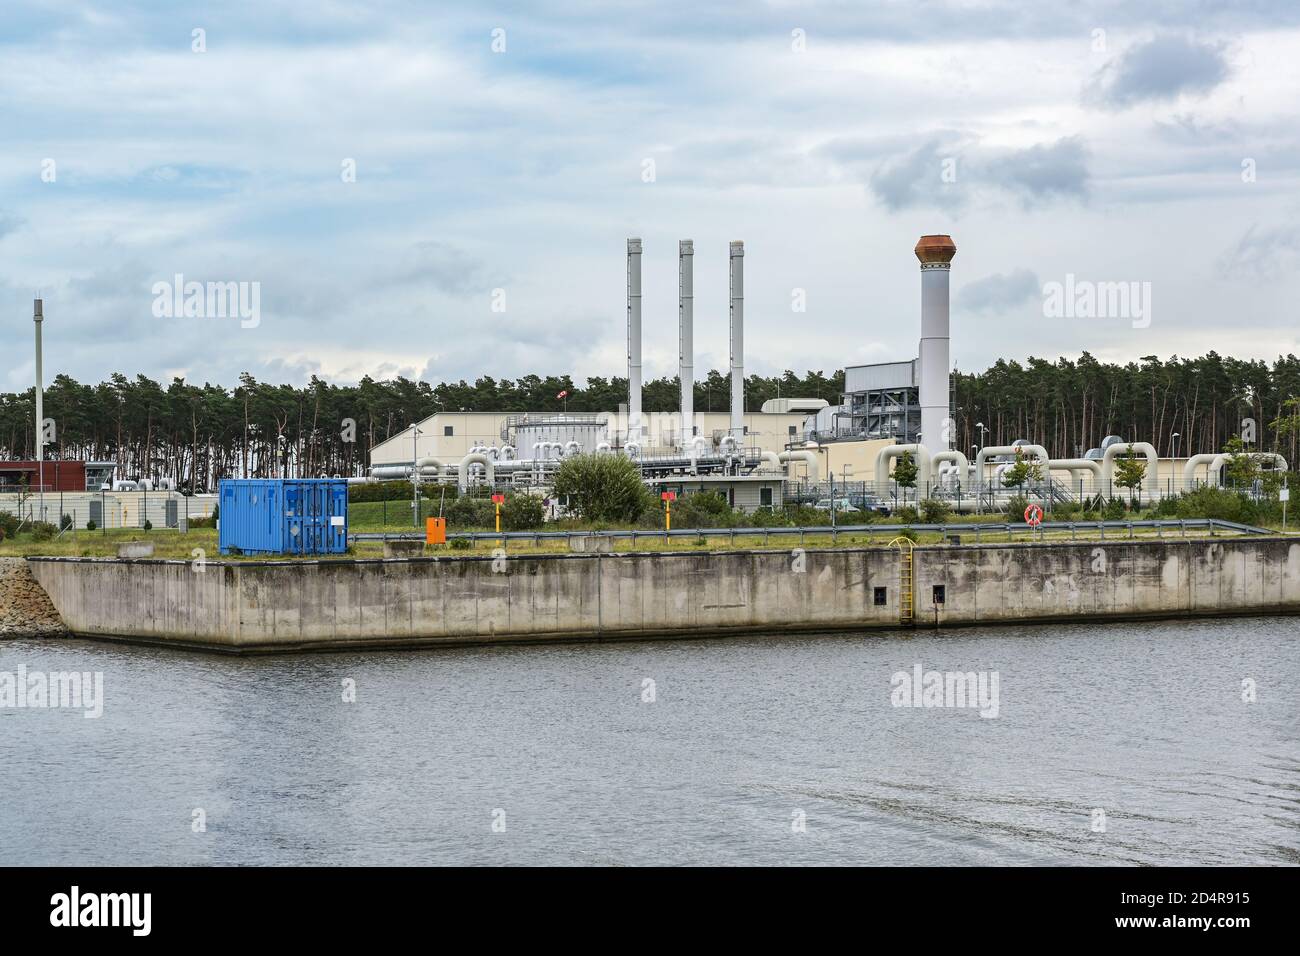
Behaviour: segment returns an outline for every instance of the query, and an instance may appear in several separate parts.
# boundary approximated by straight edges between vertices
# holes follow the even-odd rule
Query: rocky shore
[[[58,636],[66,633],[66,628],[46,593],[35,580],[25,558],[0,558],[0,637]]]

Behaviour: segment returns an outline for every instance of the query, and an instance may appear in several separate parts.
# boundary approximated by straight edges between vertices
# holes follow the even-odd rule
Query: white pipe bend
[[[918,444],[900,444],[885,446],[878,452],[875,468],[875,481],[876,493],[883,498],[888,494],[890,475],[890,461],[905,454],[911,454],[917,467],[916,489],[923,489],[928,485],[931,468],[931,456],[925,445]]]

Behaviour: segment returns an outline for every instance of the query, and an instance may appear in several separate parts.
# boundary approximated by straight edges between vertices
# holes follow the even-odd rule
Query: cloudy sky
[[[697,369],[727,365],[727,240],[746,240],[747,365],[754,371],[822,369],[916,355],[920,281],[912,248],[921,233],[951,232],[959,249],[953,270],[953,358],[964,370],[1004,358],[1219,353],[1264,358],[1300,349],[1300,6],[1290,0],[1243,2],[714,2],[427,3],[369,0],[262,0],[256,3],[168,0],[7,0],[0,45],[0,303],[4,315],[0,389],[27,388],[32,382],[30,298],[45,296],[46,371],[96,381],[115,371],[234,384],[241,370],[273,382],[411,375],[433,380],[528,374],[614,375],[624,373],[625,237],[644,236],[646,374],[673,374],[676,360],[676,240],[695,239]],[[1152,320],[1045,316],[1043,286],[1070,275],[1083,282],[1150,282]],[[154,286],[180,273],[187,281],[260,283],[260,321],[155,315]]]

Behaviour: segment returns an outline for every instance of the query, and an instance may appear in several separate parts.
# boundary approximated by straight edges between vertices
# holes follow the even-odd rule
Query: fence
[[[67,523],[70,529],[80,532],[88,531],[88,523],[94,521],[96,530],[143,528],[147,521],[152,529],[187,530],[192,505],[189,499],[173,491],[101,492],[57,492],[41,494],[0,494],[0,510],[17,515],[23,523],[46,522],[61,527]]]
[[[905,531],[938,533],[957,544],[970,536],[976,544],[984,540],[1014,540],[1017,534],[1036,540],[1068,535],[1072,541],[1082,532],[1096,532],[1103,541],[1109,531],[1112,538],[1134,538],[1139,531],[1152,531],[1158,537],[1170,535],[1185,537],[1225,534],[1238,535],[1273,535],[1271,530],[1216,519],[1172,519],[1166,520],[1048,522],[1036,527],[1020,522],[994,522],[947,524],[907,524],[887,523],[860,525],[797,527],[646,530],[637,529],[592,531],[447,532],[446,538],[476,541],[530,541],[534,543],[582,538],[602,538],[631,541],[634,545],[638,540],[707,539],[728,538],[733,544],[737,538],[762,538],[766,545],[773,538],[798,538],[801,543],[810,535],[835,540],[841,535],[879,537],[883,543]],[[349,535],[349,541],[424,540],[424,533],[392,532],[358,532]]]

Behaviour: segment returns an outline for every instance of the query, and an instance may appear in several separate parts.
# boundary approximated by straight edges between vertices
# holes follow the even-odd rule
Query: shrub
[[[448,545],[451,549],[458,550],[468,550],[472,547],[472,543],[469,539],[459,538],[453,538],[448,541]]]
[[[1127,507],[1124,501],[1119,498],[1111,498],[1105,505],[1102,511],[1102,519],[1110,521],[1123,520],[1127,514]]]
[[[4,531],[9,536],[13,536],[17,531],[19,520],[17,516],[8,512],[0,512],[0,531]]]
[[[787,516],[793,526],[800,527],[812,527],[830,525],[830,519],[829,512],[818,510],[808,505],[800,504],[787,509]]]
[[[919,515],[917,509],[910,505],[904,505],[893,511],[893,518],[896,523],[909,524],[919,521]]]
[[[933,524],[946,524],[951,515],[951,509],[945,502],[934,499],[925,499],[920,506],[920,517],[924,523]]]
[[[1072,521],[1077,519],[1082,511],[1082,506],[1076,502],[1070,501],[1057,503],[1053,505],[1052,514],[1054,520],[1065,521]]]
[[[1010,521],[1023,521],[1025,511],[1028,507],[1030,503],[1028,497],[1022,494],[1018,494],[1011,497],[1008,501],[1006,508],[1006,513]]]
[[[66,513],[61,516],[59,525],[61,529],[66,531],[72,527],[74,522],[72,515]]]
[[[636,522],[646,510],[654,508],[657,503],[643,482],[639,466],[633,461],[622,456],[593,454],[582,454],[564,460],[554,477],[555,494],[568,497],[569,511],[589,521]]]
[[[0,544],[5,540],[6,534],[3,527],[0,527]]]
[[[39,521],[33,523],[30,527],[31,536],[34,541],[47,541],[53,538],[58,531],[58,528],[50,522]]]
[[[1202,486],[1180,496],[1176,504],[1176,514],[1182,518],[1206,518],[1243,523],[1251,523],[1258,518],[1258,510],[1250,499],[1230,489]]]
[[[145,531],[151,531],[153,528],[152,522],[148,519],[145,519],[141,528]]]
[[[725,496],[719,492],[698,492],[683,496],[673,503],[673,522],[675,526],[683,528],[724,528],[738,526],[740,515],[729,505]]]
[[[89,519],[86,524],[86,530],[93,531],[97,529],[97,524],[94,519]]]
[[[533,530],[542,527],[545,519],[545,507],[541,498],[528,494],[512,494],[507,496],[501,510],[502,529],[509,531]]]
[[[447,503],[444,509],[444,516],[449,527],[465,529],[472,528],[493,529],[495,525],[495,506],[488,498],[463,496]]]

